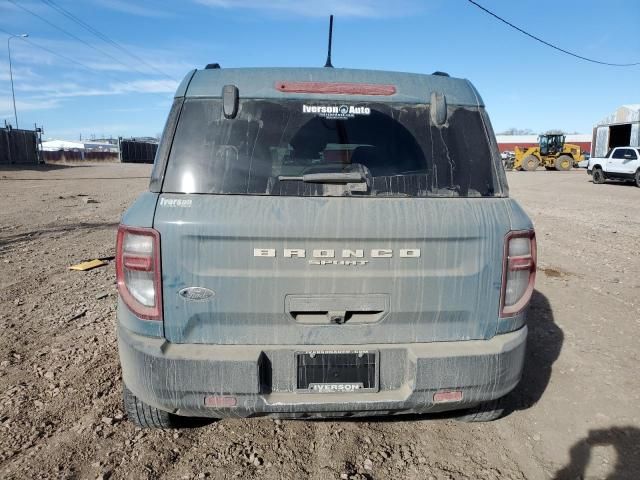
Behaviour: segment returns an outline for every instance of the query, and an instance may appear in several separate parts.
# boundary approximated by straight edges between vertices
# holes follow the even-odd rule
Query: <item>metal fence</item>
[[[153,163],[158,148],[158,144],[154,143],[132,140],[120,140],[120,157],[122,163]]]
[[[15,129],[6,127],[0,129],[0,165],[37,165],[40,161],[38,149],[38,140],[36,131]]]

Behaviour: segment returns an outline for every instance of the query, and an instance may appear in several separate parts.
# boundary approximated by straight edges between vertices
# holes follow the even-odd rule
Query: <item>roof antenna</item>
[[[324,67],[329,68],[333,68],[331,61],[332,40],[333,22],[333,15],[330,15],[329,35],[328,44],[328,53],[326,62],[324,66]]]

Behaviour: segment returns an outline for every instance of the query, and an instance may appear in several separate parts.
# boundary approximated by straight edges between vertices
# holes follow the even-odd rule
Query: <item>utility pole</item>
[[[15,98],[14,85],[12,73],[12,64],[11,60],[10,41],[13,38],[25,38],[29,35],[25,33],[26,34],[15,35],[11,35],[7,40],[8,57],[9,61],[10,77],[12,93],[13,103],[14,114],[16,126],[16,130],[19,128],[18,124],[18,120],[16,106]]]

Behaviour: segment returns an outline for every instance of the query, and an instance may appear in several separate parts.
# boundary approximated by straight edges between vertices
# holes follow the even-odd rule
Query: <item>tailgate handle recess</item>
[[[286,311],[297,323],[313,325],[330,324],[359,324],[374,323],[380,321],[388,311],[388,295],[360,295],[356,296],[348,295],[324,296],[304,296],[289,295],[286,299]]]
[[[345,311],[300,311],[290,312],[291,316],[299,323],[308,324],[343,324],[347,322],[352,323],[375,323],[381,319],[385,312],[383,311],[356,311],[349,310]]]

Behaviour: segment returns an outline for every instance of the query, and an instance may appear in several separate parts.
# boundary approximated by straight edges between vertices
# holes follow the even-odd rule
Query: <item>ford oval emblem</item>
[[[207,300],[215,295],[215,292],[207,288],[201,287],[188,287],[182,289],[177,293],[186,300],[197,301],[203,301]]]

